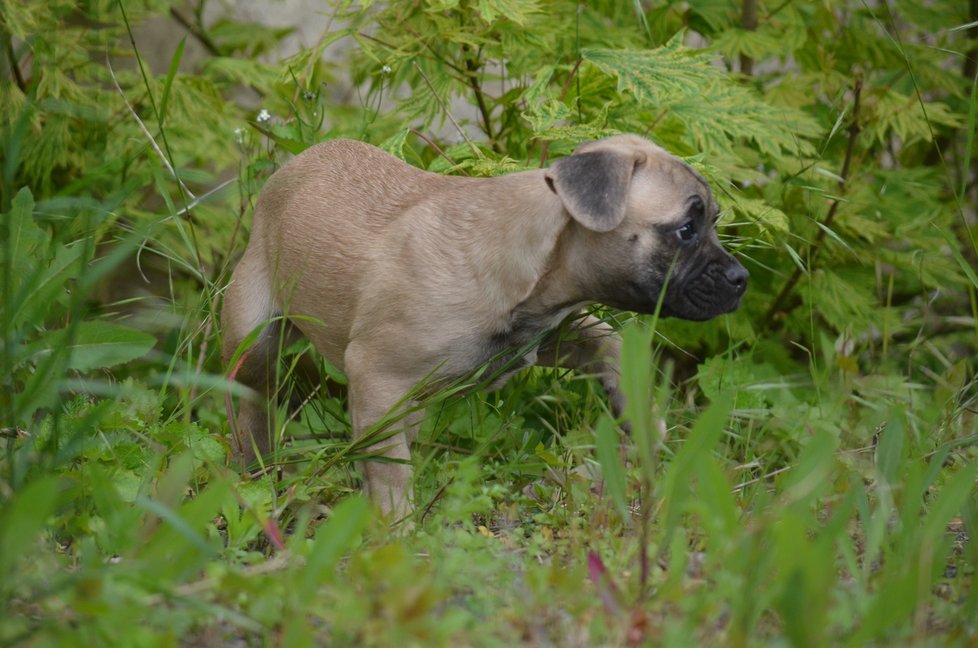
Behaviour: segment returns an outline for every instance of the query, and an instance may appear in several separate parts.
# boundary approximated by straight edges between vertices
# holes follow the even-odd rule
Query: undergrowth
[[[0,382],[0,645],[878,645],[973,645],[978,639],[978,499],[976,493],[978,297],[975,155],[978,21],[973,2],[734,1],[641,3],[514,0],[322,3],[328,26],[318,41],[282,60],[275,48],[290,31],[211,16],[205,1],[0,2],[0,291]],[[283,380],[278,424],[288,442],[262,476],[242,475],[230,460],[226,403],[248,395],[227,378],[219,359],[221,294],[247,236],[253,204],[264,181],[288,156],[326,138],[350,137],[374,143],[414,165],[439,173],[489,175],[544,166],[584,141],[620,132],[640,133],[689,161],[709,180],[722,206],[720,237],[752,272],[742,309],[707,324],[655,319],[595,307],[596,314],[622,328],[630,436],[619,431],[593,378],[545,368],[525,371],[499,391],[433,398],[417,444],[414,529],[389,529],[362,497],[342,391]],[[140,39],[167,18],[179,37],[166,61],[147,58]],[[306,354],[341,384],[344,378],[303,345],[285,350],[284,378]],[[346,44],[348,54],[330,63],[323,53]],[[185,60],[188,42],[204,53]]]

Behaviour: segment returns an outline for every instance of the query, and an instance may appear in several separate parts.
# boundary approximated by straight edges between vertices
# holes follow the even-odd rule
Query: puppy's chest
[[[547,334],[556,329],[565,318],[577,308],[573,306],[542,315],[536,315],[516,310],[512,315],[505,329],[488,335],[482,340],[480,357],[476,363],[477,366],[485,365],[483,376],[492,381],[494,387],[498,387],[515,371],[535,364],[537,356],[537,348]]]

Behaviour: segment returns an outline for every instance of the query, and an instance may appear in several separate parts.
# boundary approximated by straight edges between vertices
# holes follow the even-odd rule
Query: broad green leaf
[[[29,321],[43,321],[51,312],[51,306],[66,297],[66,285],[72,280],[77,279],[82,272],[83,259],[90,251],[82,241],[69,245],[57,246],[52,258],[43,259],[50,254],[50,247],[44,253],[37,251],[42,265],[29,275],[15,277],[16,293],[18,300],[8,304],[12,314],[11,321],[15,327],[20,327]]]
[[[4,247],[3,252],[8,255],[15,275],[22,275],[28,272],[31,266],[36,262],[34,255],[38,248],[46,245],[48,237],[47,233],[35,224],[33,217],[34,202],[32,193],[28,187],[22,187],[12,201],[11,210],[4,218],[9,220],[9,238],[3,243]]]
[[[212,431],[203,429],[194,423],[181,423],[169,424],[174,428],[180,431],[184,443],[193,453],[195,459],[206,464],[217,465],[222,465],[227,455],[226,447],[220,443]]]
[[[64,355],[66,368],[83,371],[119,365],[141,357],[150,351],[156,343],[156,339],[150,334],[120,325],[98,320],[81,322],[72,329],[68,327],[47,333],[31,343],[32,354],[31,359],[36,362],[55,353]]]
[[[299,154],[311,145],[289,136],[291,134],[283,134],[281,127],[274,125],[270,128],[254,123],[251,126],[261,133],[272,140],[278,145],[287,151],[294,154]]]

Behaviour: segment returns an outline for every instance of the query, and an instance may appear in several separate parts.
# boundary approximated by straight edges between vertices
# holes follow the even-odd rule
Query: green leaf
[[[972,80],[972,85],[965,131],[965,142],[964,153],[962,157],[963,169],[961,176],[961,185],[959,193],[959,200],[964,201],[967,192],[968,180],[971,177],[969,172],[974,148],[975,134],[978,122],[978,75]]]
[[[817,431],[815,435],[808,440],[800,455],[794,463],[791,470],[783,481],[784,499],[789,502],[799,502],[806,504],[823,492],[828,485],[828,479],[835,465],[834,454],[839,440],[829,431]]]
[[[0,508],[0,593],[16,585],[16,579],[12,575],[12,570],[15,564],[26,552],[37,548],[36,537],[47,524],[49,516],[53,513],[58,499],[58,478],[49,474],[22,487]]]
[[[302,598],[307,598],[315,594],[316,588],[327,579],[328,573],[336,564],[342,553],[353,545],[365,527],[370,517],[370,509],[368,500],[361,496],[352,496],[336,506],[327,522],[319,527],[308,557],[297,583]]]
[[[69,343],[69,327],[50,332],[31,343],[32,354],[31,359],[35,362],[54,353],[63,354],[66,360],[65,368],[83,371],[114,366],[142,357],[155,345],[156,340],[152,335],[127,327],[99,320],[83,322],[75,326]]]
[[[179,65],[183,55],[187,37],[185,35],[180,41],[171,59],[167,75],[165,79],[160,103],[159,120],[161,129],[166,120],[168,102],[173,81],[179,68]]]
[[[764,396],[761,392],[747,389],[755,382],[756,378],[749,363],[742,360],[720,356],[715,356],[702,363],[697,370],[697,381],[706,396],[712,400],[717,398],[723,393],[729,392],[735,394],[734,405],[736,409],[751,409],[763,407],[766,403]]]
[[[207,59],[204,65],[204,71],[222,84],[240,84],[258,89],[267,92],[271,92],[279,80],[279,72],[274,67],[256,60],[227,57],[212,57]]]
[[[754,59],[761,59],[772,55],[784,57],[804,46],[807,38],[804,24],[800,21],[792,21],[790,25],[762,25],[753,31],[737,27],[725,30],[711,43],[711,48],[730,57],[745,55]]]
[[[626,493],[626,478],[625,469],[619,453],[620,441],[613,422],[608,416],[603,416],[598,422],[596,430],[596,452],[604,485],[612,501],[624,521],[630,520]]]
[[[881,432],[878,446],[876,450],[876,461],[877,467],[882,477],[891,487],[895,488],[899,485],[900,481],[898,472],[904,461],[904,447],[905,425],[902,413],[894,412]]]
[[[726,81],[717,81],[700,87],[697,93],[690,93],[668,101],[669,115],[685,125],[687,141],[698,150],[732,152],[734,143],[740,139],[753,141],[762,153],[777,157],[786,154],[809,156],[815,154],[815,149],[809,140],[820,135],[823,129],[817,122],[802,111],[791,107],[772,105],[752,90]]]
[[[565,122],[573,122],[576,116],[567,105],[552,97],[543,97],[540,101],[532,102],[528,110],[521,114],[529,123],[535,138],[550,140],[557,140],[578,143],[611,136],[621,133],[616,129],[607,127],[609,104],[604,105],[587,123],[574,124]]]
[[[662,483],[662,494],[666,502],[666,513],[664,525],[664,544],[668,544],[669,540],[686,508],[686,500],[689,494],[689,482],[698,463],[708,458],[722,435],[733,407],[733,400],[730,394],[724,393],[717,397],[696,421],[689,435],[669,466]]]
[[[907,95],[890,88],[877,96],[868,98],[866,102],[867,123],[863,128],[864,133],[884,145],[888,144],[891,134],[894,134],[907,144],[920,140],[930,142],[936,125],[942,125],[957,128],[964,124],[962,116],[954,112],[943,102],[921,102],[916,95]]]
[[[200,533],[185,519],[180,515],[160,502],[137,494],[133,501],[135,505],[156,516],[168,524],[173,531],[173,535],[181,538],[186,541],[187,546],[193,546],[205,555],[214,553],[214,549]],[[157,549],[169,543],[154,542],[153,549]]]
[[[970,494],[974,493],[976,486],[976,473],[978,473],[978,465],[970,464],[961,468],[950,477],[938,495],[933,497],[928,507],[928,512],[923,522],[922,529],[922,545],[925,550],[933,547],[945,532],[947,524],[955,514],[961,511]],[[932,559],[940,560],[944,556],[928,556]]]
[[[820,269],[812,273],[811,280],[801,291],[805,304],[832,326],[836,331],[855,330],[862,330],[876,320],[875,300],[865,283],[858,280],[858,276],[851,279],[837,272]]]
[[[290,153],[298,154],[304,151],[310,144],[300,141],[281,133],[282,128],[274,126],[271,128],[267,128],[256,123],[252,123],[251,126],[273,141],[279,146]]]
[[[523,112],[523,116],[529,123],[532,131],[536,134],[543,133],[553,128],[560,122],[568,120],[572,117],[572,110],[563,102],[552,96],[543,96],[539,100],[531,102],[527,111]]]
[[[639,100],[657,103],[678,96],[698,95],[708,81],[724,76],[722,69],[711,64],[711,55],[682,47],[682,33],[678,33],[665,46],[652,50],[589,48],[582,48],[580,55],[606,73],[618,79],[618,90],[630,93]]]
[[[50,252],[50,247],[43,252],[38,252],[39,261],[47,265],[41,272],[27,276],[15,277],[15,284],[20,289],[15,293],[19,298],[6,305],[11,311],[11,320],[15,328],[19,327],[30,321],[42,321],[51,313],[51,307],[66,295],[66,284],[79,276],[83,265],[82,257],[90,251],[82,242],[70,245],[58,246],[52,259],[42,257]],[[29,279],[30,284],[22,283]]]
[[[9,218],[9,238],[5,244],[4,252],[9,256],[16,275],[24,274],[32,264],[26,265],[32,260],[33,254],[39,247],[46,245],[48,238],[47,233],[35,224],[33,217],[34,202],[31,190],[27,187],[22,187],[12,201],[11,210],[4,218]]]
[[[379,146],[379,148],[403,160],[405,159],[403,149],[408,136],[411,132],[411,128],[402,128],[394,135],[383,141]]]
[[[477,10],[479,15],[487,24],[492,25],[499,19],[507,19],[519,25],[524,25],[531,15],[540,12],[540,8],[535,0],[477,0]]]
[[[763,200],[744,197],[738,194],[734,194],[733,199],[734,210],[756,223],[765,230],[773,234],[783,234],[789,232],[789,219],[783,211]]]
[[[738,511],[729,481],[718,462],[712,456],[700,457],[696,465],[697,489],[697,499],[704,516],[704,525],[713,532],[715,541],[719,546],[726,542],[728,538],[735,536],[737,532]]]
[[[621,388],[626,397],[626,407],[625,418],[631,424],[634,435],[638,438],[650,438],[654,435],[649,399],[652,387],[651,365],[649,361],[651,340],[653,332],[650,327],[644,327],[635,323],[622,330],[621,375]]]

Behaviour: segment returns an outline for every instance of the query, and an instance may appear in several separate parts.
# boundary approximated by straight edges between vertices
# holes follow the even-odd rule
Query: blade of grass
[[[978,118],[978,74],[972,82],[971,97],[970,96],[967,124],[965,130],[965,149],[963,159],[963,165],[961,177],[961,185],[959,195],[959,200],[963,202],[967,192],[967,188],[970,176],[970,167],[974,146],[975,134]]]
[[[603,416],[598,423],[596,431],[596,452],[605,488],[615,507],[626,523],[630,518],[626,496],[626,481],[625,468],[621,460],[619,452],[619,439],[612,421],[608,416]]]
[[[662,482],[662,495],[666,502],[666,513],[663,528],[663,539],[659,547],[667,547],[671,537],[679,523],[680,517],[685,510],[685,503],[689,493],[688,485],[695,467],[700,460],[708,456],[721,437],[727,421],[733,408],[733,398],[728,392],[720,395],[697,419],[686,441],[671,463]]]
[[[184,36],[179,43],[171,59],[167,75],[165,79],[160,105],[159,124],[162,130],[166,119],[168,103],[172,86],[181,61],[186,43],[186,36]]]

